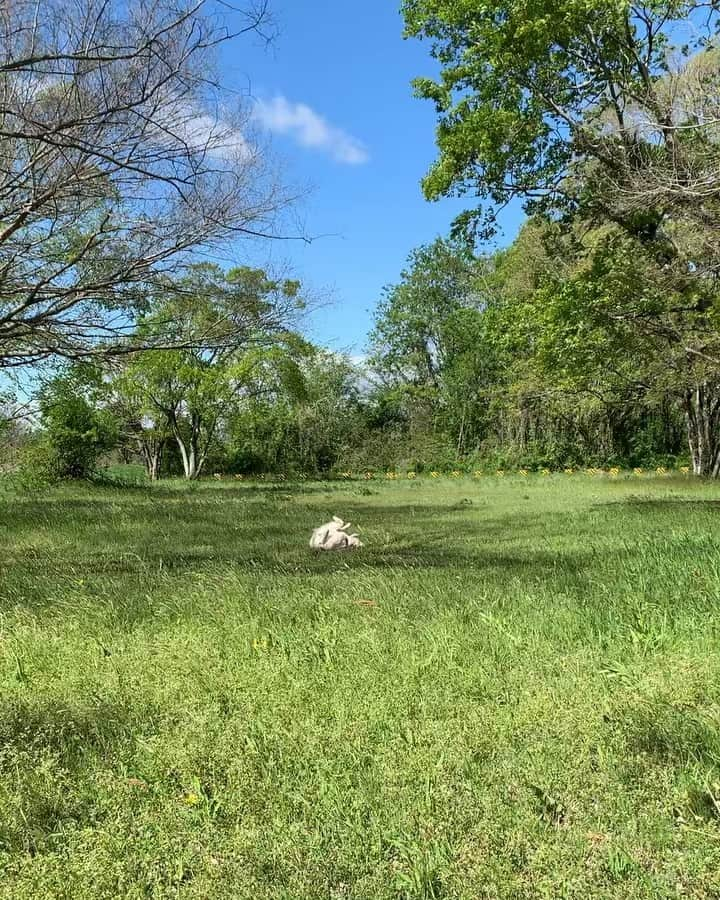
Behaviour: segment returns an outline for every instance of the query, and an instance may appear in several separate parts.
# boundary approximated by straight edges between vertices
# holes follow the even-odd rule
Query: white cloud
[[[227,159],[247,159],[253,155],[250,147],[241,131],[228,122],[221,119],[215,119],[203,113],[184,121],[178,130],[186,142],[194,148],[202,149],[210,156]]]
[[[218,160],[240,162],[247,162],[253,157],[253,149],[246,139],[242,129],[244,123],[233,110],[223,108],[213,109],[211,114],[185,98],[169,92],[163,96],[151,123],[146,127],[146,131],[160,144],[175,151],[181,150],[199,156],[203,155]]]
[[[343,130],[332,125],[306,104],[290,102],[283,95],[277,95],[271,100],[259,100],[256,105],[254,114],[256,119],[268,130],[275,133],[291,135],[301,146],[325,151],[337,162],[352,165],[359,165],[368,161],[369,155],[364,145],[357,139]]]

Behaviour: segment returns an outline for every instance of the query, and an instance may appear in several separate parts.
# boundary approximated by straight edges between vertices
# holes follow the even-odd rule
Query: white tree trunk
[[[194,480],[201,475],[217,426],[217,418],[205,423],[197,413],[190,414],[189,437],[184,436],[176,419],[172,423],[174,436],[178,445],[182,459],[185,479]]]
[[[185,479],[193,480],[197,478],[199,474],[196,452],[192,439],[188,444],[180,434],[176,432],[175,437],[180,451],[184,472]]]
[[[720,473],[720,394],[717,383],[705,382],[686,392],[684,398],[684,407],[689,445],[694,475],[717,478]]]
[[[160,468],[162,460],[163,445],[159,442],[148,448],[145,460],[146,469],[149,479],[154,482],[158,480],[160,475]]]

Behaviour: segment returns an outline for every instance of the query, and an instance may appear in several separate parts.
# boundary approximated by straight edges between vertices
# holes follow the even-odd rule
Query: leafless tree
[[[218,46],[243,34],[262,33],[268,22],[265,0],[229,15],[225,4],[199,0],[0,0],[0,367],[18,366],[58,355],[72,357],[129,348],[127,337],[143,302],[198,256],[240,236],[277,236],[278,216],[290,199],[272,172],[265,152],[248,136],[247,117],[220,87],[215,66]],[[241,22],[235,33],[228,30],[229,19]]]

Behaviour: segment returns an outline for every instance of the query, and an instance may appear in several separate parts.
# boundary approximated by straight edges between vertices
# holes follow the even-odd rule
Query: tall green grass
[[[253,485],[222,483],[60,487],[41,495],[0,491],[0,897],[23,898],[563,898],[720,897],[720,493],[717,487],[683,478],[603,479],[573,476],[351,484]],[[366,548],[353,554],[312,555],[307,546],[310,529],[336,512],[358,523]]]

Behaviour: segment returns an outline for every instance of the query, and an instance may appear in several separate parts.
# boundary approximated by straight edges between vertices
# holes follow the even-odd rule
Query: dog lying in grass
[[[334,516],[332,521],[320,526],[313,531],[310,541],[310,546],[313,550],[320,551],[355,549],[363,546],[358,534],[350,534],[346,533],[350,526],[350,522],[345,523],[341,518]]]

